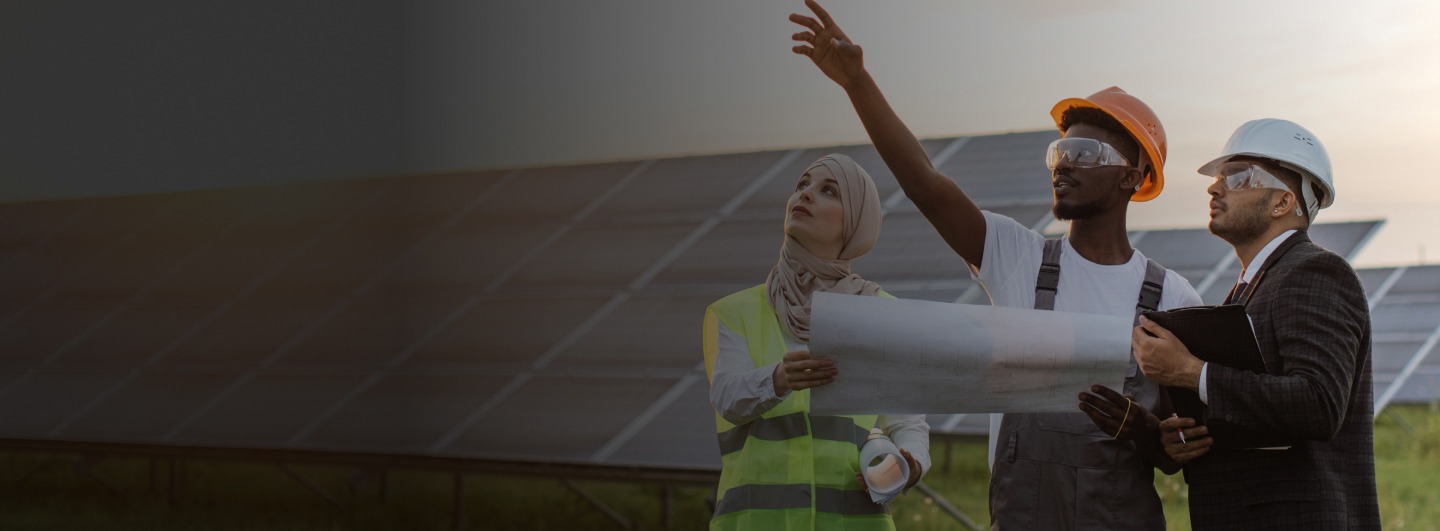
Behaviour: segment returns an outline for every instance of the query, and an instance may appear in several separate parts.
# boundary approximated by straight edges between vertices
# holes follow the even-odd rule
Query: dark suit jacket
[[[1225,423],[1292,446],[1289,450],[1217,449],[1187,464],[1185,470],[1192,524],[1195,529],[1380,529],[1374,467],[1371,331],[1367,299],[1357,275],[1344,259],[1312,243],[1303,230],[1287,238],[1288,250],[1283,245],[1272,255],[1247,304],[1269,375],[1211,364],[1207,370],[1208,422]]]

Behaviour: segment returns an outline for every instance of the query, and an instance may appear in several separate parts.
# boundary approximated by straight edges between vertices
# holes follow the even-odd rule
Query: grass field
[[[78,455],[0,452],[0,529],[274,529],[313,530],[452,529],[454,474],[445,471],[393,469],[386,476],[383,500],[378,475],[356,475],[354,468],[331,465],[292,465],[289,472],[270,462],[188,459],[173,505],[168,487],[169,467],[162,459],[153,470],[149,458],[120,456],[83,460]],[[637,529],[665,529],[704,529],[707,523],[709,487],[586,481],[564,482],[551,478],[470,474],[465,476],[463,515],[465,529],[621,529],[617,523],[585,498],[591,497]],[[1433,405],[1396,407],[1376,422],[1377,478],[1383,522],[1387,529],[1440,529],[1440,409]],[[925,482],[980,525],[987,526],[986,493],[988,479],[983,439],[936,442],[932,449],[935,465]],[[964,529],[933,500],[914,490],[891,506],[898,529],[929,530]],[[1188,529],[1187,490],[1180,476],[1156,476],[1171,530]],[[319,489],[322,495],[295,480],[296,474]],[[662,515],[666,496],[671,514]]]

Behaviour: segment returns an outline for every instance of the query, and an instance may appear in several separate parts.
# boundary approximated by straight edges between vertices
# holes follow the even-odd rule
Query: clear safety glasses
[[[1259,166],[1249,162],[1241,161],[1232,161],[1220,165],[1217,169],[1214,176],[1217,181],[1223,181],[1225,189],[1229,191],[1236,191],[1265,188],[1291,191],[1286,184],[1277,177]]]
[[[1091,168],[1103,166],[1129,166],[1130,162],[1110,145],[1094,139],[1084,138],[1061,138],[1051,143],[1048,147],[1046,153],[1046,164],[1049,170],[1054,171],[1063,161],[1067,161],[1076,168]]]

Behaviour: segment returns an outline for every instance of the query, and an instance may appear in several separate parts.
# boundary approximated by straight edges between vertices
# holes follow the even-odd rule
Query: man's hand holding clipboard
[[[1199,395],[1201,371],[1206,362],[1263,374],[1268,371],[1249,317],[1241,304],[1183,308],[1162,312],[1145,312],[1131,337],[1137,363],[1148,378],[1165,387],[1178,416],[1161,422],[1167,440],[1180,437],[1179,429],[1184,429],[1185,446],[1197,448],[1207,434],[1214,438],[1214,444],[1224,448],[1254,448],[1289,444],[1283,441],[1269,440],[1244,428],[1206,417],[1207,408]],[[1205,452],[1185,456],[1192,459]]]

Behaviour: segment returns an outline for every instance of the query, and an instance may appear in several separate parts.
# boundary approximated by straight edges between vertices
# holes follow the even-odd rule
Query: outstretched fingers
[[[798,14],[792,14],[788,16],[790,21],[805,27],[816,33],[820,32],[824,28],[821,24],[813,18]]]
[[[805,3],[816,15],[825,26],[830,26],[834,25],[833,20],[825,9],[818,4],[815,0],[806,0]]]

